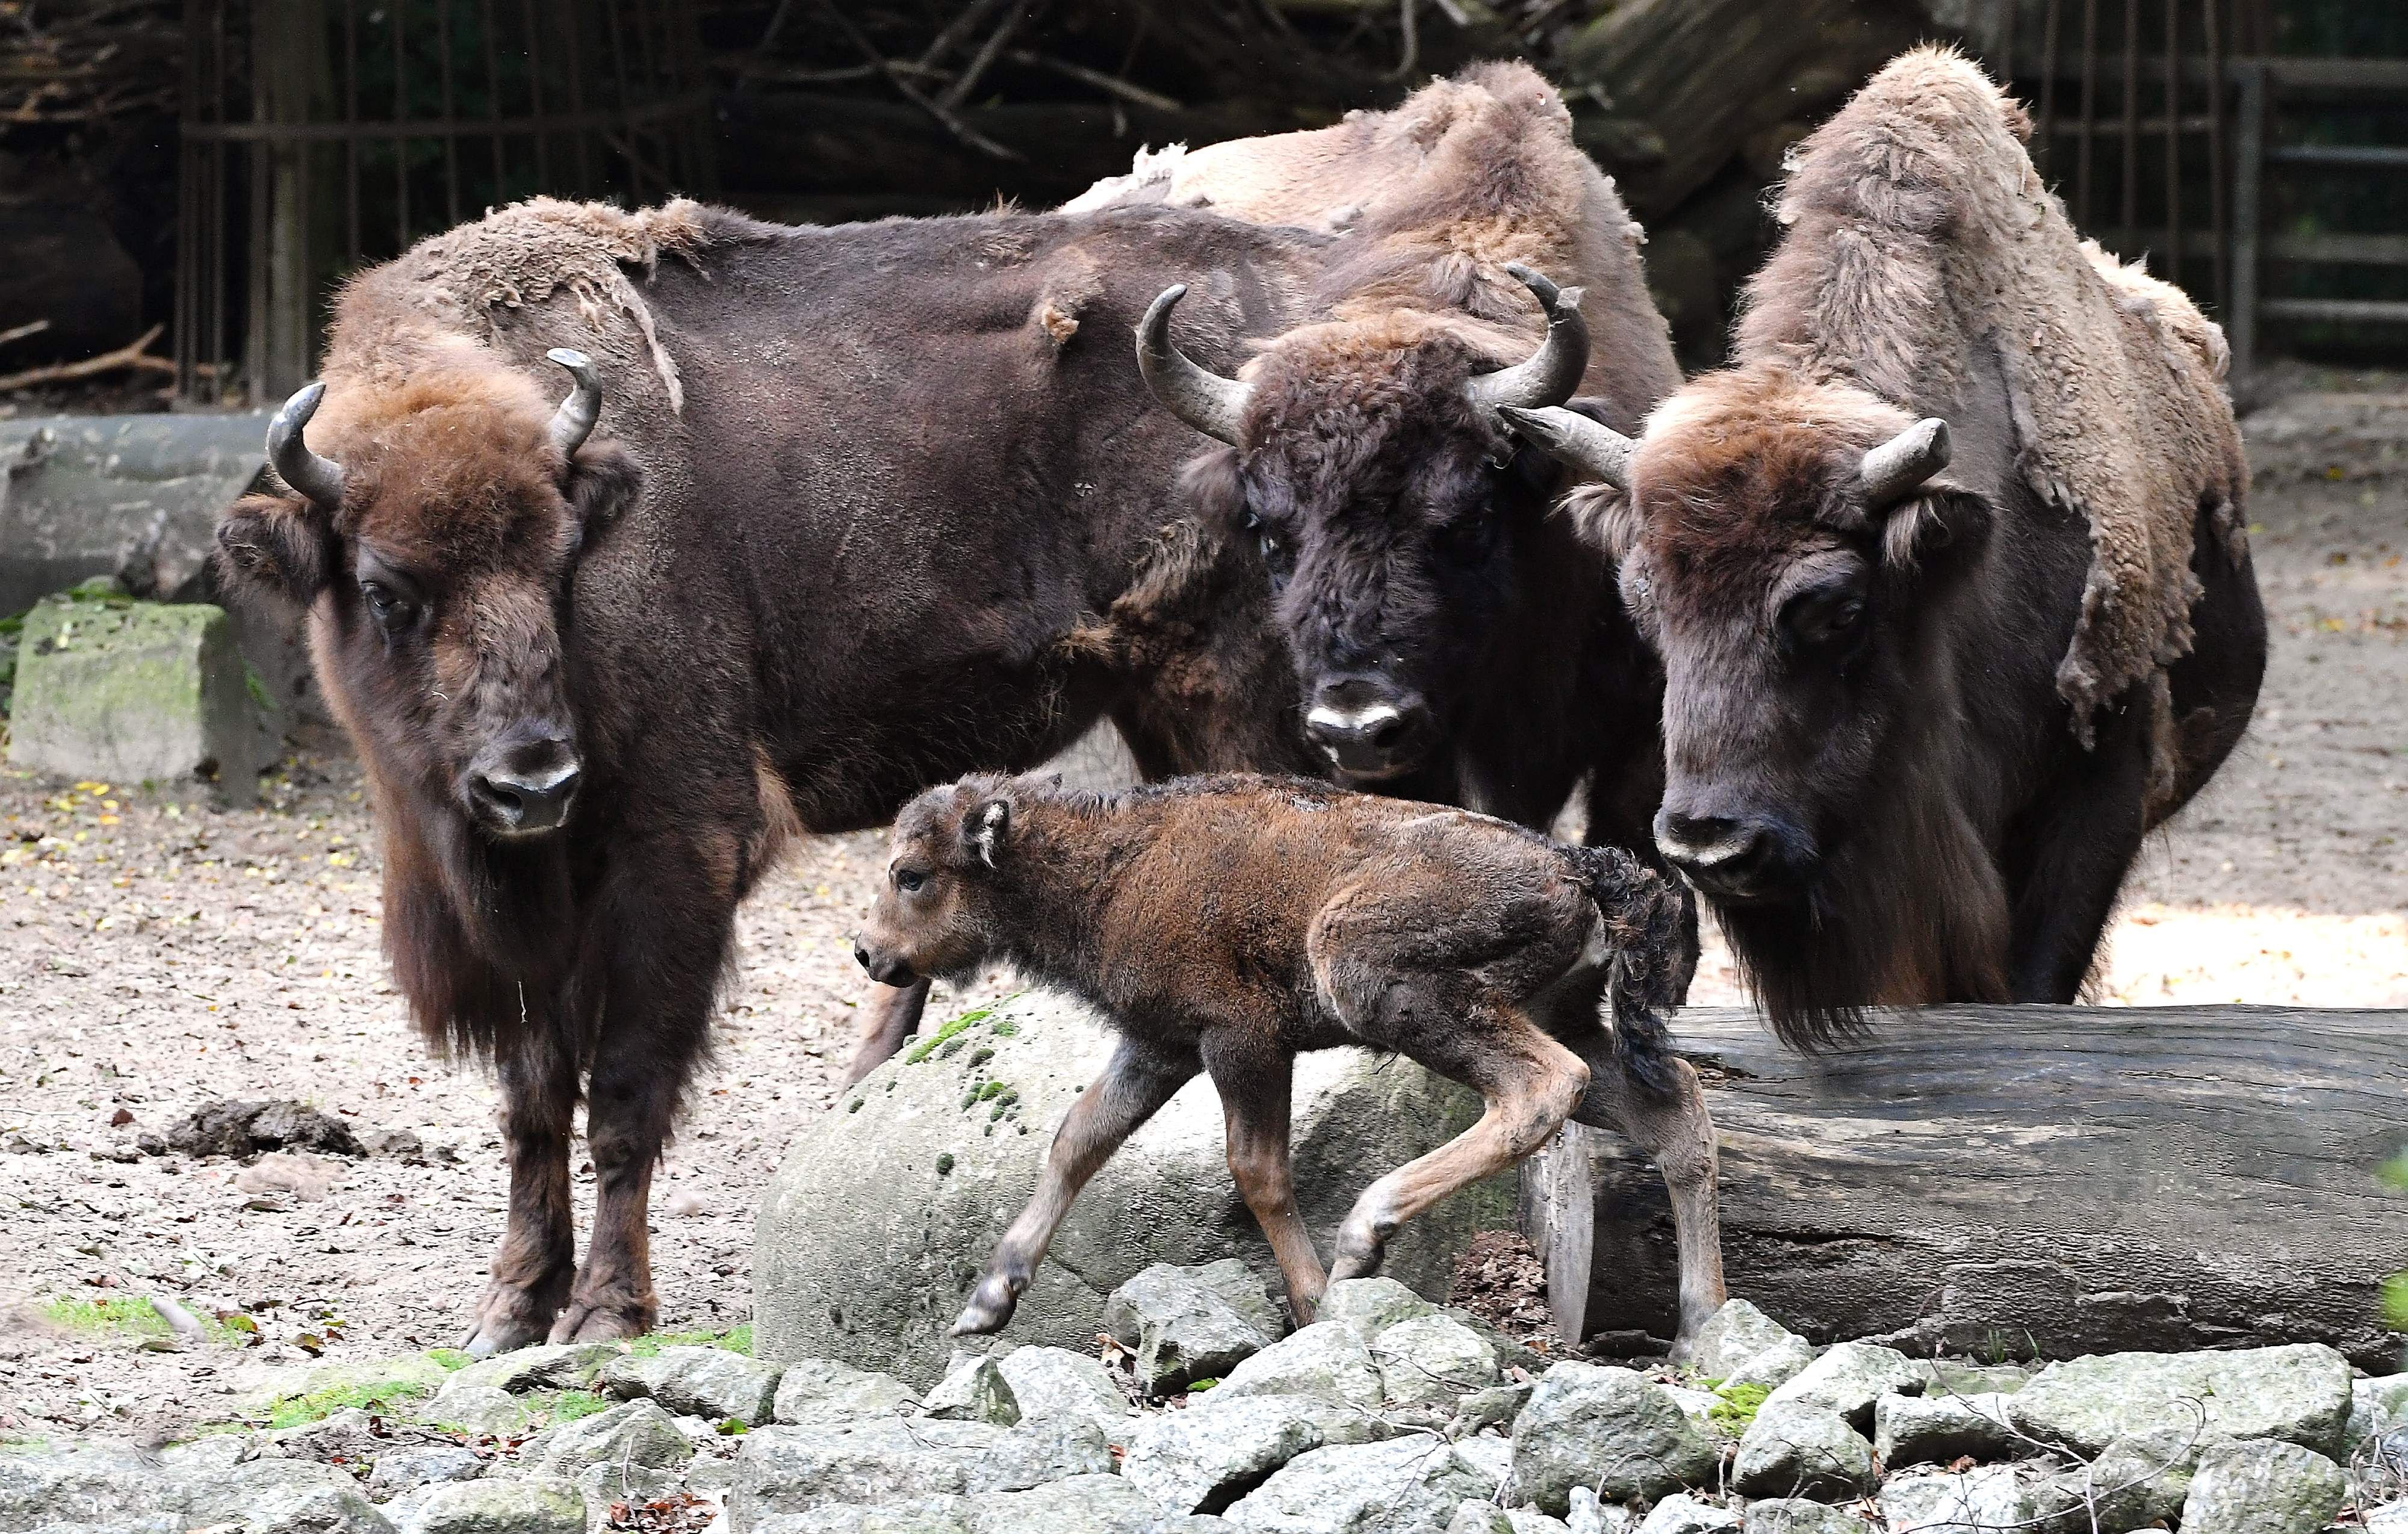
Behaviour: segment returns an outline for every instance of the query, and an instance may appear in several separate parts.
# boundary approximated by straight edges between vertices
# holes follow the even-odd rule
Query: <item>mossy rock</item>
[[[254,796],[268,741],[254,714],[258,703],[227,613],[213,605],[155,604],[92,593],[72,593],[45,600],[25,616],[17,644],[10,730],[10,762],[19,767],[72,777],[127,782],[212,777],[222,792],[241,800]]]

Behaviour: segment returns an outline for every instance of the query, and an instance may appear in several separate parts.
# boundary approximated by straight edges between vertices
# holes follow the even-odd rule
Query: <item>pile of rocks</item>
[[[1932,1534],[2002,1530],[2097,1534],[2173,1526],[2186,1534],[2322,1534],[2336,1523],[2408,1534],[2408,1507],[2384,1467],[2408,1461],[2408,1375],[2358,1380],[2339,1354],[2316,1344],[2186,1355],[2121,1354],[2025,1368],[1919,1358],[1861,1341],[1817,1349],[1741,1300],[1727,1305],[1701,1336],[1694,1369],[1648,1371],[1549,1359],[1385,1278],[1333,1283],[1314,1323],[1289,1333],[1254,1271],[1235,1258],[1196,1268],[1151,1267],[1111,1295],[1101,1355],[1042,1345],[959,1354],[932,1389],[831,1359],[773,1364],[718,1348],[538,1347],[468,1366],[408,1413],[439,1428],[343,1411],[301,1429],[212,1436],[153,1454],[103,1442],[0,1451],[0,1534],[181,1534],[203,1527],[255,1534],[578,1534],[614,1527],[676,1534]],[[543,1426],[541,1404],[565,1389],[618,1404]]]

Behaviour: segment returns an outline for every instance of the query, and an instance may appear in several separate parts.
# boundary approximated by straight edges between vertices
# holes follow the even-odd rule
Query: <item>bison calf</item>
[[[879,981],[964,975],[996,959],[1087,1001],[1111,1021],[1120,1042],[1101,1077],[1084,1088],[1055,1136],[1034,1198],[996,1251],[953,1332],[992,1333],[1008,1322],[1078,1191],[1125,1140],[1201,1069],[1223,1099],[1232,1176],[1276,1253],[1294,1314],[1310,1321],[1326,1279],[1294,1198],[1288,1145],[1292,1059],[1297,1052],[1351,1044],[1400,1053],[1482,1093],[1484,1115],[1457,1139],[1381,1177],[1358,1199],[1338,1232],[1331,1277],[1371,1274],[1396,1229],[1458,1189],[1527,1158],[1569,1117],[1620,1129],[1657,1162],[1670,1190],[1682,1256],[1682,1342],[1722,1303],[1713,1133],[1693,1071],[1667,1050],[1661,1014],[1683,995],[1694,957],[1693,912],[1684,894],[1617,850],[1563,845],[1520,827],[1462,811],[1357,795],[1302,781],[1217,775],[1097,797],[1038,781],[980,774],[921,795],[897,818],[886,882],[855,952]]]

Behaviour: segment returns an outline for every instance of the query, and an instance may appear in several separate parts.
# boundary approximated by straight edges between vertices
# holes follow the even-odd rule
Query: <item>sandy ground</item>
[[[354,767],[339,755],[292,761],[258,807],[219,810],[197,795],[0,776],[0,1434],[62,1425],[157,1432],[226,1414],[233,1395],[267,1369],[452,1343],[478,1293],[506,1188],[490,1081],[437,1058],[416,1039],[380,963],[376,853]],[[2325,388],[2252,421],[2262,487],[2252,506],[2258,568],[2273,620],[2273,658],[2257,729],[2206,795],[2151,846],[2114,933],[2106,998],[2122,1002],[2241,1001],[2408,1006],[2408,391],[2393,380]],[[849,935],[882,855],[875,836],[811,843],[745,910],[739,980],[725,1002],[716,1060],[656,1190],[654,1255],[666,1328],[721,1330],[749,1316],[752,1210],[780,1155],[826,1101],[854,1030]],[[238,1165],[139,1156],[134,1143],[203,1101],[297,1097],[346,1116],[363,1135],[412,1129],[427,1156],[338,1162],[326,1197],[262,1196],[236,1186]],[[165,1354],[56,1323],[56,1303],[155,1292],[204,1314],[249,1316],[261,1341]],[[1727,961],[1702,970],[1698,1001],[1739,999]]]

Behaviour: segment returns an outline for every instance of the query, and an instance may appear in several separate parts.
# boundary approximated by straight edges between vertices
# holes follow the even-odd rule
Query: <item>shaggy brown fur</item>
[[[1629,466],[1630,496],[1599,489],[1575,497],[1582,518],[1622,563],[1623,588],[1667,665],[1667,787],[1658,839],[1713,902],[1742,966],[1784,1036],[1809,1043],[1877,1003],[2075,998],[2140,838],[2197,791],[2244,729],[2264,660],[2264,626],[2244,543],[2229,536],[2247,480],[2221,375],[2221,340],[2184,297],[2078,241],[2023,152],[2023,113],[1971,64],[1946,50],[1918,50],[1895,62],[1800,148],[1782,200],[1783,245],[1751,285],[1735,366],[1695,381],[1655,410]],[[1873,504],[1859,471],[1866,452],[1934,416],[1955,430],[1950,465],[1901,498]]]
[[[1110,1018],[1121,1043],[1103,1076],[1083,1090],[1058,1132],[1032,1202],[997,1248],[954,1331],[984,1334],[1006,1325],[1078,1190],[1128,1135],[1199,1070],[1210,1074],[1225,1108],[1232,1174],[1276,1253],[1297,1321],[1310,1321],[1326,1275],[1295,1201],[1287,1145],[1291,1065],[1296,1053],[1350,1044],[1401,1053],[1481,1092],[1487,1113],[1456,1140],[1377,1180],[1336,1232],[1334,1278],[1373,1273],[1395,1229],[1467,1185],[1507,1169],[1541,1146],[1569,1116],[1618,1129],[1657,1160],[1671,1190],[1683,1261],[1679,1336],[1684,1343],[1723,1301],[1713,1186],[1713,1135],[1694,1071],[1667,1049],[1662,1016],[1684,992],[1694,957],[1685,893],[1617,850],[1568,846],[1493,818],[1286,779],[1198,778],[1106,797],[982,774],[922,795],[897,817],[888,874],[855,952],[881,980],[968,973],[996,959],[1084,999]]]

